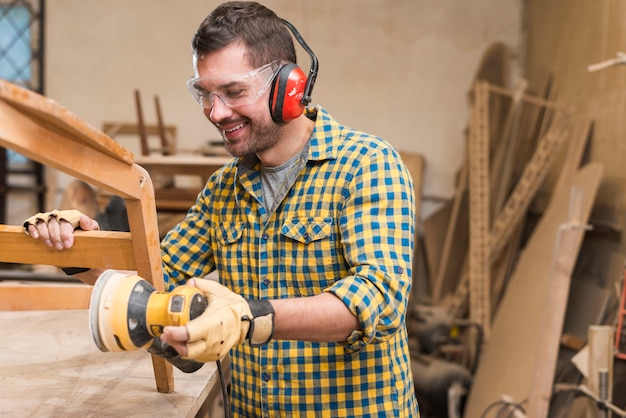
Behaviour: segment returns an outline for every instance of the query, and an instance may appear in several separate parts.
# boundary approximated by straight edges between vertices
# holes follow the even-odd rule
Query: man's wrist
[[[246,299],[251,311],[252,317],[250,320],[250,326],[246,338],[250,341],[251,346],[256,347],[267,344],[272,338],[274,326],[274,308],[268,300],[260,300]]]

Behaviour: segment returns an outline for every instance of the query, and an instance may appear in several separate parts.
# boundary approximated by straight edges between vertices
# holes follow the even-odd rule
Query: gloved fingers
[[[26,232],[30,230],[29,226],[31,225],[38,226],[40,223],[49,224],[52,219],[60,221],[65,221],[71,224],[73,228],[77,228],[80,224],[80,220],[83,215],[79,210],[54,210],[49,212],[42,212],[28,218],[23,222],[23,226]]]
[[[37,227],[38,223],[43,223],[47,224],[49,216],[49,213],[44,212],[40,212],[24,220],[23,225],[24,229],[28,232],[29,228],[29,226],[33,226]]]
[[[185,326],[188,333],[188,344],[207,339],[207,335],[215,335],[219,332],[223,332],[224,327],[223,326],[224,322],[230,323],[233,320],[226,316],[231,312],[225,312],[221,309],[216,311],[212,309],[210,303],[206,310],[202,314],[190,321]]]
[[[54,210],[50,213],[49,220],[54,217],[60,222],[65,221],[71,224],[75,228],[80,227],[80,220],[83,215],[80,211],[76,210]]]
[[[214,280],[209,279],[193,278],[194,286],[203,292],[206,296],[213,295],[218,295],[222,294],[225,288],[229,293],[230,291],[218,282]]]
[[[211,309],[211,303],[203,314],[186,324],[186,327],[189,334],[189,339],[187,343],[188,352],[187,357],[191,358],[198,361],[214,361],[223,357],[229,352],[232,347],[243,342],[249,328],[249,322],[241,320],[242,315],[237,308],[241,307],[227,305],[215,311]],[[244,299],[242,303],[247,304]]]
[[[222,301],[226,301],[229,303],[236,303],[243,299],[241,296],[235,293],[215,280],[208,279],[194,278],[195,287],[202,291],[209,301],[209,306],[212,300]]]
[[[212,353],[207,353],[207,345],[205,341],[201,340],[187,344],[187,355],[183,355],[184,358],[192,359],[201,362],[210,362],[219,360],[221,358]]]
[[[54,247],[59,250],[72,247],[74,243],[74,227],[70,224],[66,222],[58,222],[55,218],[51,218],[47,223],[43,222],[37,223],[36,227],[30,226],[29,229],[36,228],[36,233],[31,233],[31,237],[42,240],[48,247]]]
[[[26,233],[32,236],[33,238],[42,240],[48,247],[54,247],[60,250],[64,248],[69,248],[73,246],[74,240],[73,231],[80,226],[80,221],[84,216],[80,211],[74,210],[55,210],[50,212],[45,212],[39,213],[28,218],[23,222],[23,226]],[[93,221],[96,225],[98,223]]]

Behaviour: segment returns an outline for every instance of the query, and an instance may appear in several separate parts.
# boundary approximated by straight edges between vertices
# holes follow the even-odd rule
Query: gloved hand
[[[23,228],[28,235],[28,226],[32,225],[36,226],[39,221],[43,222],[47,224],[51,218],[56,218],[59,222],[63,220],[68,222],[75,228],[79,227],[81,218],[83,214],[77,210],[54,210],[50,212],[45,212],[39,213],[28,218],[23,222]]]
[[[258,346],[268,343],[272,336],[274,311],[269,301],[265,300],[247,300],[233,292],[224,286],[212,280],[202,279],[195,279],[195,286],[201,290],[208,300],[208,306],[204,313],[186,324],[189,337],[187,344],[188,353],[186,357],[194,359],[201,362],[216,361],[226,356],[232,347],[243,342],[247,338],[253,346]]]
[[[80,220],[83,215],[83,213],[77,210],[54,210],[52,211],[39,213],[28,218],[23,223],[23,227],[26,234],[30,235],[29,226],[34,226],[36,230],[38,222],[43,222],[47,225],[52,218],[56,218],[60,222],[64,220],[71,224],[73,229],[76,229],[80,227]],[[84,272],[89,270],[89,268],[83,267],[59,267],[68,275],[72,275]],[[33,230],[33,234],[37,233]]]

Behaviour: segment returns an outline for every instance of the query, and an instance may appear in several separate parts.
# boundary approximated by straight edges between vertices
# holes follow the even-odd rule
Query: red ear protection
[[[307,80],[307,78],[303,71],[295,63],[288,63],[281,68],[278,73],[272,84],[269,100],[270,112],[273,120],[277,123],[284,123],[297,118],[303,113],[305,106],[303,99]]]
[[[304,73],[295,63],[289,63],[282,66],[272,83],[269,100],[270,113],[273,120],[277,123],[285,123],[295,119],[301,115],[306,107],[311,101],[311,95],[313,87],[317,77],[318,67],[318,59],[293,25],[286,20],[282,19],[284,23],[311,58],[311,65],[308,78]]]

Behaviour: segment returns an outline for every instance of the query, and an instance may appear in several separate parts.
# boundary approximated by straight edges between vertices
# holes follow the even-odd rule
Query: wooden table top
[[[51,416],[76,417],[103,416],[149,416],[194,417],[209,394],[220,387],[215,363],[207,363],[196,373],[186,374],[174,368],[175,392],[168,394],[158,393],[156,388],[150,355],[144,350],[120,353],[101,353],[92,340],[88,322],[88,310],[73,310],[0,312],[0,322],[3,336],[0,340],[0,380],[2,389],[0,393],[1,417]]]

